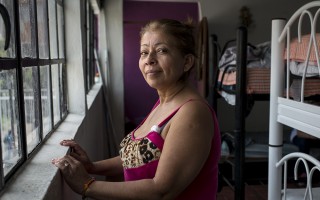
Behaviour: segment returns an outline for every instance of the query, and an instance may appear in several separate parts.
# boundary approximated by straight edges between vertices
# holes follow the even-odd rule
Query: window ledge
[[[35,200],[44,198],[50,186],[60,170],[52,164],[50,163],[53,158],[63,157],[67,152],[68,148],[59,145],[60,141],[67,138],[74,138],[78,128],[81,124],[84,118],[84,115],[69,114],[54,133],[51,136],[42,146],[36,154],[28,161],[24,165],[10,181],[7,185],[3,190],[0,199],[6,200],[19,199],[31,199]]]
[[[64,184],[58,168],[51,164],[51,159],[62,157],[67,154],[68,148],[59,145],[60,141],[64,139],[80,137],[83,133],[83,124],[87,118],[90,118],[90,114],[85,115],[81,114],[69,114],[66,118],[41,147],[37,151],[30,160],[27,161],[9,181],[1,192],[0,197],[1,200],[25,199],[40,200],[46,199],[47,200],[52,200],[63,199],[63,197],[67,197],[69,199],[76,199],[79,195],[71,191],[66,184]],[[102,87],[102,84],[95,84],[87,96],[89,110],[96,99]],[[97,140],[103,140],[97,136],[96,136]],[[91,139],[83,138],[87,141]],[[92,112],[97,113],[94,109]],[[96,124],[91,125],[96,127]]]

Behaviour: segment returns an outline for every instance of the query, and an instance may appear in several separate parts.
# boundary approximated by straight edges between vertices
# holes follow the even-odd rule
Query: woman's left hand
[[[82,195],[84,184],[88,182],[91,178],[87,172],[82,164],[70,155],[69,155],[64,156],[64,157],[52,160],[52,164],[59,168],[62,173],[65,180],[70,187],[76,192]]]

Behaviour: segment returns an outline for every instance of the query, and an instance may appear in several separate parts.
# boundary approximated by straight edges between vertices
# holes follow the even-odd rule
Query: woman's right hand
[[[85,168],[88,173],[92,172],[93,167],[93,163],[90,160],[85,150],[77,143],[72,139],[68,139],[66,140],[62,140],[60,143],[60,145],[70,147],[70,156],[74,157],[77,160],[83,164]]]

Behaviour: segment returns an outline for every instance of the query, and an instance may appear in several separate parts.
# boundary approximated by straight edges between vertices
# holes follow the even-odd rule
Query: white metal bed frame
[[[304,103],[304,82],[306,75],[306,67],[302,78],[301,93],[301,101],[296,101],[289,99],[289,87],[284,87],[289,84],[290,80],[289,76],[290,70],[285,74],[285,65],[284,56],[285,45],[287,49],[287,58],[289,58],[290,40],[290,29],[295,22],[298,22],[298,39],[301,39],[301,25],[304,18],[308,17],[311,23],[310,40],[308,48],[307,57],[304,63],[308,66],[311,48],[315,48],[317,63],[320,76],[319,48],[318,50],[315,36],[317,21],[320,14],[320,1],[313,1],[303,6],[294,13],[287,23],[284,19],[275,19],[272,21],[271,66],[270,104],[269,135],[269,143],[268,198],[270,200],[289,199],[288,195],[293,194],[295,197],[291,199],[297,199],[298,195],[287,189],[287,161],[290,159],[297,159],[295,166],[295,178],[297,178],[297,167],[301,162],[305,165],[307,173],[307,186],[302,191],[303,195],[302,199],[310,199],[315,198],[314,194],[319,194],[320,190],[312,188],[312,178],[313,174],[316,170],[320,170],[320,162],[316,159],[307,154],[295,152],[287,155],[282,158],[283,136],[283,126],[285,125],[302,131],[320,139],[320,107],[310,104]],[[310,169],[306,164],[306,160],[312,163],[316,166]],[[287,59],[287,66],[289,66],[289,59]],[[316,10],[313,14],[310,9]],[[284,96],[284,90],[286,94]]]

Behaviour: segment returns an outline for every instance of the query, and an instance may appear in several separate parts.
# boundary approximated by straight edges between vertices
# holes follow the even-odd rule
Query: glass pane
[[[57,8],[58,16],[57,14],[58,18],[58,33],[59,49],[59,58],[63,58],[65,57],[64,52],[64,25],[63,20],[64,22],[63,18],[64,20],[63,10],[62,6],[58,5]]]
[[[53,59],[58,58],[57,40],[57,34],[56,17],[56,1],[50,0],[48,1],[49,5],[49,22],[50,40],[50,50],[51,58]]]
[[[36,44],[35,23],[35,18],[34,1],[32,0],[19,0],[19,8],[20,14],[19,12],[20,20],[20,33],[21,47],[21,51],[22,57],[25,57],[36,58]]]
[[[5,176],[10,171],[19,160],[22,156],[21,147],[21,142],[20,124],[18,116],[19,111],[18,108],[17,95],[16,74],[16,70],[8,70],[0,72],[0,132],[1,138],[2,154],[4,174]]]
[[[34,148],[40,141],[40,136],[39,131],[40,133],[39,124],[40,126],[39,119],[39,110],[40,106],[39,101],[39,97],[38,72],[37,67],[29,67],[27,68],[23,68],[23,77],[24,97],[25,115],[27,146],[28,153],[30,153]]]
[[[14,1],[10,0],[0,0],[1,4],[3,4],[6,8],[9,14],[11,24],[10,39],[9,45],[7,50],[5,50],[6,30],[5,25],[2,17],[0,17],[0,57],[2,57],[15,58],[16,56],[15,34],[15,30],[14,17],[13,7]]]
[[[43,134],[43,138],[51,131],[52,127],[51,108],[50,81],[49,66],[41,66],[40,69],[40,76],[41,92],[41,96],[42,114]]]
[[[53,103],[53,107],[54,121],[54,125],[56,125],[58,121],[59,122],[61,118],[60,117],[60,98],[59,77],[59,65],[57,64],[50,66],[52,67],[51,71],[52,77],[52,87]]]
[[[38,32],[38,36],[39,54],[39,58],[46,59],[44,58],[49,58],[48,30],[48,26],[47,5],[47,1],[45,0],[37,0],[37,16]]]
[[[67,104],[68,106],[67,99],[67,93],[66,76],[66,65],[62,64],[60,64],[60,82],[61,88],[60,92],[61,96],[61,108],[62,116],[65,116],[67,113]]]

